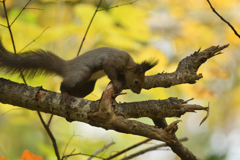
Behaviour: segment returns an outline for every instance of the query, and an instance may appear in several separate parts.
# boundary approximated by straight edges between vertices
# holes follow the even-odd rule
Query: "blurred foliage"
[[[127,95],[121,96],[116,100],[123,102],[138,101],[153,99],[164,99],[170,97],[178,97],[186,100],[194,97],[196,100],[189,102],[205,106],[210,102],[210,115],[207,121],[199,127],[199,123],[206,113],[200,112],[195,114],[189,113],[181,117],[182,122],[177,133],[178,137],[189,137],[189,141],[183,143],[200,159],[217,160],[225,159],[230,160],[240,159],[239,149],[240,145],[240,102],[239,98],[240,88],[239,81],[240,77],[238,64],[240,60],[239,38],[234,35],[233,31],[214,14],[206,1],[196,0],[187,0],[183,1],[175,0],[155,0],[139,1],[133,4],[100,11],[96,15],[83,46],[81,53],[91,49],[103,46],[115,47],[129,52],[137,62],[152,58],[159,59],[159,65],[147,73],[149,75],[163,72],[173,72],[181,59],[191,54],[200,48],[205,49],[213,45],[222,45],[230,43],[229,48],[225,49],[223,54],[209,60],[198,70],[205,77],[194,84],[187,84],[166,88],[159,88],[143,91],[139,96],[127,90]],[[33,0],[12,26],[15,44],[18,52],[33,40],[37,40],[24,50],[40,48],[52,51],[64,59],[70,59],[75,57],[84,34],[98,3],[96,0],[72,0],[64,1],[42,0]],[[13,106],[0,104],[0,155],[10,159],[19,159],[25,149],[32,153],[40,156],[44,159],[56,159],[52,145],[38,118],[37,113]],[[61,155],[70,139],[74,135],[66,150],[65,154],[69,154],[74,150],[87,154],[92,154],[111,141],[117,142],[100,156],[106,157],[144,139],[143,137],[124,134],[93,127],[79,122],[68,123],[65,119],[55,116],[51,125],[51,129],[57,141]],[[238,29],[240,25],[239,16],[240,2],[236,0],[210,0],[219,13]],[[35,86],[41,85],[46,89],[59,92],[59,88],[61,81],[61,77],[43,77],[27,80],[28,85]],[[11,23],[29,0],[20,1],[7,0],[6,4],[10,21]],[[180,159],[172,153],[163,149],[141,155],[136,159]],[[105,76],[97,82],[97,86],[92,94],[86,97],[87,99],[98,100],[109,81]],[[0,34],[7,49],[13,51],[8,29],[0,26]],[[113,1],[109,0],[103,0],[101,7],[105,9],[116,5],[130,2],[130,0]],[[22,79],[17,76],[11,76],[1,73],[1,77],[8,78],[14,81],[22,83]],[[127,155],[145,147],[160,143],[157,141],[153,141],[127,153]],[[0,10],[0,24],[6,25],[6,21],[1,3]],[[140,121],[151,124],[151,120],[142,117]],[[86,155],[68,159],[87,159]],[[47,27],[49,27],[40,37],[36,39]],[[48,120],[49,115],[44,115],[44,119]],[[169,122],[176,120],[172,118]]]

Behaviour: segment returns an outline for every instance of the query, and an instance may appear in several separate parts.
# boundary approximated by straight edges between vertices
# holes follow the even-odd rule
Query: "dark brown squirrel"
[[[98,79],[106,74],[113,84],[114,88],[120,93],[122,86],[119,80],[120,76],[124,77],[126,85],[135,93],[140,93],[144,83],[145,76],[145,72],[155,66],[159,62],[155,61],[144,61],[140,64],[135,63],[131,56],[125,51],[113,48],[105,47],[95,49],[87,52],[71,60],[66,61],[49,51],[40,50],[30,51],[25,52],[20,54],[15,54],[8,51],[3,47],[2,41],[0,41],[0,68],[4,69],[6,73],[11,74],[18,73],[22,72],[24,76],[32,78],[36,75],[47,74],[55,74],[60,75],[63,79],[60,89],[63,95],[67,94],[78,97],[84,97],[91,93],[94,89],[95,84]]]

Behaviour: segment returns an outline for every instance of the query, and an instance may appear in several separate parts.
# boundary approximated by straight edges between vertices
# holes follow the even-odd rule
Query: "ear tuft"
[[[152,68],[158,64],[158,60],[148,60],[150,61],[144,60],[146,61],[143,61],[140,65],[142,69],[143,72],[145,72]]]

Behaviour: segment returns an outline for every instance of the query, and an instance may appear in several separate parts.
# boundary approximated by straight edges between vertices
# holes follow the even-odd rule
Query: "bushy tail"
[[[22,72],[24,76],[26,76],[30,78],[32,78],[37,75],[46,74],[57,74],[61,76],[63,76],[63,69],[66,63],[66,61],[48,51],[39,50],[33,51],[28,51],[21,54],[15,54],[8,51],[3,47],[2,42],[0,39],[0,68],[4,70],[7,74],[13,74]]]

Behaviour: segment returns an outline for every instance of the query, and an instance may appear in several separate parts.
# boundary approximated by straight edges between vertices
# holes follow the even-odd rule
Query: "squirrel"
[[[71,60],[64,60],[51,52],[42,50],[27,51],[23,53],[19,54],[15,54],[6,50],[3,45],[0,39],[0,66],[6,73],[10,74],[21,73],[29,78],[33,78],[34,76],[44,74],[55,74],[59,75],[64,79],[61,83],[60,90],[63,95],[68,96],[66,95],[74,96],[82,98],[86,96],[91,93],[94,89],[95,84],[98,79],[106,75],[111,81],[117,93],[122,91],[122,84],[119,79],[122,77],[128,88],[133,92],[139,94],[144,84],[145,74],[146,71],[157,65],[158,61],[144,61],[140,64],[136,63],[130,55],[125,51],[114,48],[106,47],[99,48],[91,50]]]

